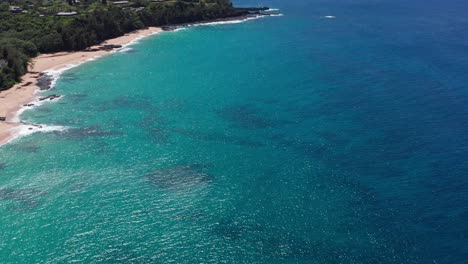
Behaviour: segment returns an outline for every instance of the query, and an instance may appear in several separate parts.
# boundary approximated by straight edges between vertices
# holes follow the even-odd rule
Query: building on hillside
[[[115,1],[110,3],[113,3],[111,4],[118,5],[124,5],[129,3],[129,1]]]
[[[136,8],[132,7],[125,7],[121,9],[124,11],[132,11],[137,12],[141,11],[145,9],[145,7],[140,7]]]
[[[20,7],[16,6],[11,6],[10,9],[11,13],[22,13],[23,11]]]
[[[57,16],[74,16],[78,14],[77,12],[73,11],[71,12],[61,12],[57,13]]]

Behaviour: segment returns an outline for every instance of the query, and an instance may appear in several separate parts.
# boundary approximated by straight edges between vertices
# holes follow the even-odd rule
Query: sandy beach
[[[145,37],[160,32],[161,28],[155,27],[151,27],[126,34],[120,37],[108,40],[98,45],[91,47],[87,50],[74,52],[62,52],[50,54],[43,54],[33,59],[29,68],[29,72],[22,77],[22,81],[8,90],[0,92],[0,117],[5,117],[6,121],[0,121],[0,146],[10,141],[15,138],[18,128],[24,125],[17,118],[17,112],[21,109],[24,104],[27,104],[35,100],[37,96],[36,91],[38,91],[37,81],[41,74],[48,71],[58,71],[65,68],[83,63],[89,60],[103,56],[112,52],[112,50],[103,50],[98,48],[104,45],[120,45],[124,46],[140,38]]]

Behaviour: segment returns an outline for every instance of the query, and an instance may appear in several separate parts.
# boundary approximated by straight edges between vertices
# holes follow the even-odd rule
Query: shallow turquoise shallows
[[[261,1],[285,16],[267,17],[236,24],[193,26],[177,32],[165,32],[142,40],[128,49],[66,71],[48,94],[64,95],[59,101],[45,104],[23,113],[22,120],[49,125],[66,126],[68,130],[33,134],[0,148],[0,263],[298,263],[335,264],[417,263],[462,264],[468,261],[468,21],[465,11],[468,5],[462,1],[342,0]],[[242,0],[237,5],[259,5],[258,1]]]

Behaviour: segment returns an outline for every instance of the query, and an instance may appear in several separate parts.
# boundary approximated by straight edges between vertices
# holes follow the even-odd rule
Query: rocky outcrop
[[[122,47],[122,45],[104,45],[98,48],[101,50],[110,51],[110,50],[117,49]]]
[[[52,77],[46,74],[42,74],[41,76],[37,78],[37,85],[40,89],[41,90],[49,90],[51,87],[53,79]]]
[[[48,100],[53,100],[57,99],[61,97],[60,95],[53,94],[45,97],[42,97],[37,100],[41,101]]]

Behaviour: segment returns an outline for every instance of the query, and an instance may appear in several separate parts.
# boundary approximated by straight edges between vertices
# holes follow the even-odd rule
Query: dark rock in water
[[[6,168],[6,164],[4,163],[0,163],[0,170],[2,170]]]
[[[0,117],[0,121],[6,121],[6,117]]]
[[[47,192],[37,190],[37,189],[28,188],[20,189],[14,189],[6,188],[4,189],[0,189],[0,199],[9,200],[14,201],[20,203],[20,209],[32,209],[36,208],[39,204],[38,198],[42,196],[47,194]]]
[[[53,94],[45,97],[42,97],[37,100],[41,101],[48,100],[53,100],[57,99],[61,97],[60,95]]]
[[[173,190],[189,188],[196,185],[206,183],[210,183],[214,179],[210,175],[206,173],[208,166],[201,164],[188,164],[184,165],[180,165],[164,169],[159,169],[154,171],[147,174],[148,181],[160,188],[165,189],[173,189]]]
[[[40,89],[41,90],[49,90],[51,87],[53,79],[50,75],[44,74],[42,74],[37,80],[37,85]]]

